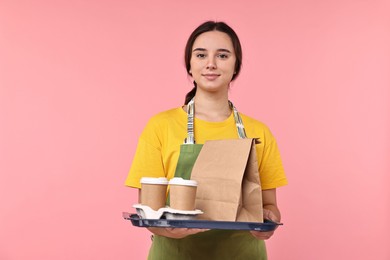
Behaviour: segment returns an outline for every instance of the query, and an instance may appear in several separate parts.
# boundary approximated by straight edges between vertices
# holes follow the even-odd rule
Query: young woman
[[[185,50],[185,62],[188,75],[193,79],[194,87],[187,95],[184,106],[165,111],[151,118],[140,137],[136,153],[126,182],[128,186],[140,188],[140,177],[165,177],[169,179],[175,176],[175,171],[177,167],[185,169],[187,165],[192,166],[196,158],[182,155],[186,152],[180,149],[182,142],[202,144],[207,140],[228,139],[236,138],[243,135],[249,138],[259,138],[262,142],[256,145],[263,200],[264,218],[277,222],[281,219],[280,212],[277,206],[276,193],[276,188],[287,184],[276,142],[268,128],[262,123],[241,113],[237,116],[233,114],[234,107],[228,98],[230,82],[238,76],[241,68],[242,54],[240,42],[235,32],[226,23],[209,21],[202,24],[190,35]],[[149,259],[267,259],[264,241],[272,236],[273,232],[184,229],[148,228],[154,234],[152,246],[149,253]],[[187,124],[191,118],[186,112],[188,106],[195,107],[193,120],[194,130],[194,135],[187,133]],[[237,126],[237,120],[242,120],[245,130],[240,132]]]

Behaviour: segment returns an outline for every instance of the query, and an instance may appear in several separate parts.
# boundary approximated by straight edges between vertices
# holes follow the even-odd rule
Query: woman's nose
[[[208,60],[206,68],[209,69],[215,69],[216,67],[216,63],[214,57],[210,57]]]

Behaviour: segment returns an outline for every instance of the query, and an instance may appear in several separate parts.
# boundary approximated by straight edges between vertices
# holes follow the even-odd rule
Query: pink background
[[[225,1],[107,1],[34,1],[2,0],[0,4],[0,259],[12,260],[21,259],[145,259],[150,243],[148,231],[133,226],[121,217],[122,211],[133,211],[131,206],[136,200],[135,190],[123,186],[134,153],[139,134],[150,116],[160,111],[181,105],[185,94],[191,87],[182,61],[185,42],[191,31],[204,20],[213,19],[226,21],[237,31],[243,44],[244,60],[242,73],[231,89],[231,98],[239,110],[267,123],[277,137],[290,184],[279,190],[278,197],[284,224],[268,243],[270,259],[370,259],[383,260],[390,259],[390,174],[390,6],[388,1],[335,1],[253,1],[229,3]]]

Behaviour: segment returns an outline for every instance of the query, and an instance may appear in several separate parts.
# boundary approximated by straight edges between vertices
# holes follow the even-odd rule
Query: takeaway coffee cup
[[[195,202],[197,186],[197,182],[194,180],[187,180],[180,178],[175,177],[169,181],[170,191],[170,207],[174,209],[190,211],[195,210]]]
[[[166,194],[168,182],[167,178],[162,177],[158,178],[142,177],[140,183],[141,181],[141,204],[144,205],[148,206],[154,210],[158,210],[160,208],[165,207],[166,203]]]

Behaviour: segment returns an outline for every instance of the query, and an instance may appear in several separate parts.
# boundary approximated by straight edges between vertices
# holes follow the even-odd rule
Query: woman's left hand
[[[256,238],[260,240],[266,240],[270,238],[271,238],[274,233],[274,231],[265,232],[261,231],[250,231],[251,234]],[[277,217],[271,210],[265,208],[263,209],[264,219],[270,220],[274,222],[278,222],[278,218]]]

